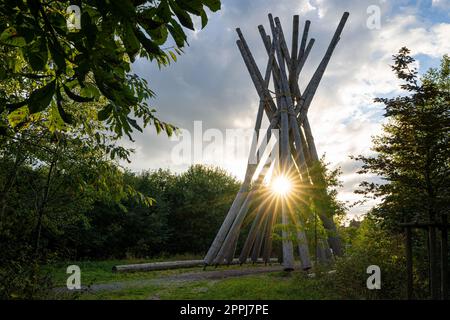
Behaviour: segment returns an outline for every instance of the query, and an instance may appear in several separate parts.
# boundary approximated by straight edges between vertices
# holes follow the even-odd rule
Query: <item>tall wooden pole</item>
[[[315,93],[317,89],[322,78],[326,68],[331,58],[331,56],[338,42],[343,29],[350,13],[346,12],[343,15],[334,35],[326,52],[316,71],[310,81],[296,109],[296,110],[300,115],[302,124],[304,118]]]
[[[439,276],[438,271],[437,254],[438,256],[437,249],[437,243],[436,228],[434,225],[430,225],[428,229],[429,245],[430,267],[430,274],[431,296],[433,300],[439,299],[440,287]],[[431,220],[431,223],[434,223],[434,220]]]
[[[442,300],[448,300],[449,298],[448,287],[449,283],[448,270],[448,259],[449,261],[448,252],[449,248],[448,247],[448,223],[447,214],[443,213],[441,216],[442,221],[441,236],[441,282]]]
[[[240,230],[251,208],[259,208],[257,214],[248,218],[254,220],[239,259],[241,263],[246,261],[251,252],[253,262],[262,255],[264,262],[269,262],[272,249],[272,227],[280,216],[283,227],[282,232],[282,261],[286,270],[292,270],[294,266],[293,244],[291,239],[294,234],[288,230],[291,225],[299,226],[301,222],[297,219],[294,207],[289,205],[285,197],[276,198],[279,205],[265,205],[261,195],[265,188],[261,184],[265,174],[264,168],[271,150],[266,146],[257,147],[263,114],[267,116],[270,122],[264,138],[269,140],[273,129],[279,129],[279,147],[277,154],[279,160],[275,169],[280,174],[287,175],[292,174],[307,185],[323,183],[311,175],[311,168],[319,159],[307,115],[309,107],[332,54],[340,38],[341,33],[349,14],[345,12],[324,56],[313,76],[302,94],[298,83],[298,79],[314,43],[314,39],[308,39],[310,21],[305,22],[301,41],[299,46],[299,16],[295,15],[292,22],[293,28],[292,41],[290,51],[287,45],[280,20],[269,15],[269,21],[272,34],[272,42],[262,26],[258,26],[268,57],[265,73],[263,77],[240,29],[236,29],[239,39],[236,43],[260,99],[255,126],[255,133],[244,181],[228,213],[204,259],[206,265],[210,264],[231,263],[235,253]],[[330,213],[318,212],[324,228],[329,232],[328,244],[336,255],[341,253],[341,245]],[[295,233],[303,268],[307,269],[311,266],[306,235],[302,229]],[[321,250],[320,255],[323,261],[326,257],[326,250]],[[273,92],[269,88],[271,77],[273,81]],[[257,180],[252,185],[252,179]]]
[[[241,264],[247,261],[247,259],[250,253],[256,238],[261,226],[262,220],[264,213],[264,207],[260,206],[258,210],[254,220],[252,224],[245,242],[243,248],[239,257],[239,261]]]
[[[268,225],[268,216],[264,215],[262,219],[260,227],[260,231],[257,236],[255,241],[254,244],[251,257],[251,262],[256,263],[258,258],[260,257],[264,239],[266,233],[266,229]]]
[[[311,23],[308,19],[307,21],[306,19],[302,36],[301,44],[299,52],[297,56],[299,60],[302,59],[303,56],[305,52],[306,41],[307,41],[310,24]]]
[[[206,265],[210,265],[220,249],[230,228],[233,223],[240,208],[248,193],[250,186],[251,179],[256,168],[256,165],[252,165],[248,164],[246,175],[241,187],[236,197],[233,202],[231,207],[228,213],[207,253],[204,259]]]
[[[288,113],[286,126],[292,130],[296,146],[299,152],[298,156],[300,160],[301,168],[300,167],[301,172],[304,172],[306,167],[306,163],[301,144],[300,129],[299,129],[296,117],[293,111],[293,101],[288,82],[286,69],[283,60],[283,56],[280,41],[275,41],[277,46],[276,49],[278,63],[280,74],[279,72],[280,85],[281,89],[282,107],[286,109],[286,113]],[[310,268],[310,261],[308,245],[304,231],[298,231],[297,235],[299,251],[300,256],[305,269]],[[272,31],[279,34],[274,34],[273,37],[279,39],[282,34],[279,22],[276,18],[276,28]],[[282,169],[286,172],[290,172],[291,166],[286,166]],[[290,151],[288,151],[289,160],[285,160],[290,162]],[[291,212],[291,217],[296,214]]]
[[[412,240],[411,227],[406,227],[406,251],[407,273],[407,299],[409,300],[413,299],[413,268],[412,247]]]

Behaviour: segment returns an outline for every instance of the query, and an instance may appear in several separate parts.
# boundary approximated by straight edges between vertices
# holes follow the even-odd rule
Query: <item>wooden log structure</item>
[[[274,232],[281,232],[281,261],[285,270],[293,270],[295,265],[294,244],[297,248],[302,270],[311,269],[310,247],[299,211],[306,207],[297,206],[298,198],[303,196],[303,202],[315,203],[314,195],[301,195],[295,189],[285,195],[278,195],[262,181],[271,180],[281,176],[291,181],[295,181],[311,190],[322,189],[324,176],[312,176],[312,168],[320,162],[307,114],[321,80],[339,41],[349,13],[345,12],[340,21],[322,60],[304,90],[300,90],[299,81],[301,73],[312,50],[315,39],[309,38],[311,22],[306,20],[300,36],[300,19],[298,15],[293,16],[291,47],[287,43],[280,19],[269,14],[270,37],[261,24],[258,28],[268,58],[265,73],[261,72],[241,30],[236,28],[238,39],[236,43],[250,77],[259,97],[259,106],[254,129],[256,133],[252,143],[244,181],[225,219],[211,245],[203,261],[204,266],[262,261],[266,263],[271,262]],[[317,214],[329,238],[316,241],[315,253],[321,262],[331,261],[333,255],[342,255],[342,247],[333,219],[333,213],[316,206],[320,210]],[[262,139],[272,139],[272,130],[278,130],[278,143],[275,149],[272,144],[257,143]],[[242,249],[238,244],[240,230],[248,224],[249,228],[246,240],[242,242]],[[265,114],[269,122],[269,126],[264,137],[258,135]],[[267,154],[277,154],[273,164]],[[238,259],[234,259],[237,247],[241,249]],[[328,191],[324,189],[317,191],[323,195]],[[269,175],[268,167],[274,168]],[[281,228],[274,227],[281,224]]]
[[[175,269],[188,268],[200,267],[204,266],[204,260],[182,260],[180,261],[169,261],[163,262],[143,263],[137,264],[121,265],[113,266],[112,271],[120,273],[131,272],[141,272],[154,271]],[[256,261],[252,261],[248,260],[245,262],[251,262],[260,264],[267,262],[262,259],[257,259]],[[235,265],[241,262],[237,259],[233,259],[229,264]],[[268,262],[273,263],[277,263],[278,259],[273,258]]]

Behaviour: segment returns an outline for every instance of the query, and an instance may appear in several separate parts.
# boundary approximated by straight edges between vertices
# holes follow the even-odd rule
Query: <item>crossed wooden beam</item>
[[[268,15],[272,37],[268,35],[262,25],[257,26],[269,58],[264,75],[260,71],[240,29],[236,29],[239,38],[236,42],[260,99],[255,125],[255,134],[244,180],[234,201],[204,259],[205,265],[215,265],[232,262],[235,255],[239,234],[245,219],[253,219],[248,235],[239,257],[239,262],[244,263],[249,259],[254,262],[261,257],[267,263],[272,253],[273,227],[277,222],[281,213],[281,222],[284,228],[290,224],[301,226],[301,222],[286,201],[282,201],[276,205],[270,204],[262,191],[264,177],[271,165],[265,149],[268,145],[257,147],[263,114],[267,116],[269,123],[264,139],[271,140],[273,130],[279,130],[279,155],[275,170],[280,173],[294,173],[301,183],[310,187],[324,186],[324,176],[311,174],[312,168],[319,160],[307,114],[311,103],[350,13],[345,11],[324,56],[308,84],[302,93],[298,84],[299,77],[316,39],[308,39],[310,21],[306,20],[299,47],[299,15],[293,16],[293,30],[291,50],[289,50],[279,18]],[[322,240],[318,255],[324,259],[329,259],[332,253],[326,247],[331,248],[334,255],[341,255],[342,248],[331,213],[322,211],[318,213],[323,226],[327,232],[327,246]],[[306,236],[301,227],[296,229],[294,237],[298,247],[302,267],[305,271],[311,267],[311,260]],[[282,230],[282,262],[285,270],[293,270],[294,264],[293,242],[286,228]],[[322,187],[314,192],[326,193],[326,187]],[[256,208],[254,216],[249,214],[250,208]],[[273,90],[268,89],[272,79]],[[256,155],[257,161],[250,161]]]

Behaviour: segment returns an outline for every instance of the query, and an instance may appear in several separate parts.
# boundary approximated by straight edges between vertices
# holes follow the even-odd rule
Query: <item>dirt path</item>
[[[198,281],[205,280],[218,280],[233,277],[237,277],[249,275],[265,273],[282,271],[283,269],[281,265],[271,266],[246,268],[218,270],[196,272],[192,272],[170,275],[169,276],[151,279],[126,281],[122,282],[117,282],[102,284],[96,284],[89,287],[82,287],[82,289],[91,292],[121,290],[129,288],[134,288],[145,287],[151,285],[161,285],[169,283]],[[61,287],[55,289],[58,291],[67,292],[67,288]]]

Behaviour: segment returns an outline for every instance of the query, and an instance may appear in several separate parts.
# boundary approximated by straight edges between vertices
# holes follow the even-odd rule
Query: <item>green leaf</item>
[[[70,114],[66,113],[64,109],[63,108],[61,103],[57,103],[57,108],[60,116],[63,121],[68,124],[73,124],[73,118]]]
[[[208,22],[208,18],[206,12],[203,10],[202,10],[200,15],[201,17],[202,29],[206,26]]]
[[[193,14],[200,17],[203,6],[202,1],[198,0],[184,1],[186,0],[175,0],[176,4],[182,9],[186,10],[188,12]]]
[[[36,36],[36,29],[29,25],[19,25],[21,26],[17,26],[16,31],[17,29],[17,33],[24,37],[25,40],[27,44],[31,43],[34,39]]]
[[[60,50],[61,48],[58,46],[54,44],[52,40],[50,40],[48,44],[52,58],[57,67],[60,72],[65,72],[66,68],[66,63],[65,58],[63,54]]]
[[[113,106],[111,105],[113,104],[108,104],[108,105],[103,108],[103,109],[99,111],[97,116],[99,121],[103,121],[109,118],[110,115],[112,111]]]
[[[220,0],[203,0],[204,4],[212,11],[215,12],[221,9],[221,4]]]
[[[14,128],[15,127],[19,124],[23,122],[27,117],[29,113],[29,109],[28,109],[25,107],[20,107],[8,114],[7,119],[8,119],[8,123]]]
[[[56,102],[57,110],[61,119],[66,123],[69,124],[73,124],[73,117],[69,114],[64,111],[62,104],[63,100],[60,90],[59,92],[59,88],[57,88],[56,95]]]
[[[57,130],[61,130],[64,128],[65,122],[62,117],[59,108],[54,104],[56,103],[52,103],[49,112],[50,110],[49,115],[47,123],[47,126],[50,132],[53,133]]]
[[[156,15],[164,21],[167,22],[171,19],[172,15],[170,8],[167,1],[161,1],[156,11]]]
[[[129,117],[127,117],[128,123],[132,125],[130,126],[132,126],[139,131],[142,132],[142,128],[137,124],[136,120]]]
[[[132,2],[129,0],[109,0],[111,4],[111,5],[115,10],[117,14],[123,16],[129,21],[133,21],[136,15],[136,9]]]
[[[1,65],[0,66],[0,80],[3,80],[7,78],[8,76],[8,71],[7,66]]]
[[[130,58],[131,62],[134,62],[136,56],[139,51],[140,47],[140,43],[135,34],[133,30],[134,26],[130,23],[126,23],[125,25],[124,23],[123,33],[123,37],[121,37],[127,53]]]
[[[179,48],[183,47],[185,42],[187,38],[182,28],[175,19],[171,19],[170,23],[167,27],[169,31],[176,43]]]
[[[137,19],[140,25],[146,29],[153,29],[157,28],[163,24],[167,23],[157,15],[158,9],[153,7],[149,7],[139,11],[137,14]]]
[[[93,99],[95,100],[99,98],[100,96],[100,92],[96,86],[90,83],[86,83],[84,87],[80,90],[80,95],[84,97]]]
[[[158,134],[160,133],[162,129],[159,121],[155,120],[154,123],[156,130],[157,134]]]
[[[165,25],[161,25],[160,27],[154,29],[146,30],[151,37],[154,42],[158,45],[161,45],[165,43],[167,39],[168,35],[168,31],[166,26]]]
[[[6,45],[21,47],[25,46],[26,44],[25,38],[19,35],[17,31],[14,27],[9,27],[2,32],[0,36],[0,42]]]
[[[70,90],[67,86],[63,85],[64,90],[68,97],[76,102],[84,103],[85,102],[90,102],[94,100],[93,98],[89,97],[83,97],[76,94],[70,91]]]
[[[8,129],[6,125],[2,124],[0,124],[0,136],[3,136],[7,134]]]
[[[167,134],[169,137],[172,136],[173,132],[173,127],[169,124],[165,124],[165,130]]]
[[[31,114],[35,113],[40,112],[46,109],[50,103],[55,92],[56,83],[55,79],[43,87],[36,90],[31,93],[27,103],[29,110]]]
[[[169,53],[175,63],[177,60],[177,58],[175,54],[171,51],[169,51]]]
[[[93,22],[92,24],[92,20],[91,17],[87,11],[86,11],[82,13],[81,18],[81,32],[86,36],[87,40],[89,46],[94,46],[96,42],[98,32],[97,28]]]
[[[190,16],[186,11],[182,9],[173,1],[172,0],[170,5],[173,11],[182,25],[187,28],[193,30],[194,30],[194,26],[192,20]]]
[[[37,19],[39,18],[39,7],[40,5],[38,0],[29,0],[25,2],[29,8],[29,9],[33,16]]]
[[[28,100],[25,100],[20,102],[14,103],[8,103],[6,104],[6,108],[10,111],[8,112],[12,112],[16,110],[21,107],[25,106],[27,104]]]
[[[44,70],[48,60],[48,51],[46,42],[44,37],[37,37],[30,45],[22,48],[23,54],[24,52],[24,57],[31,66],[33,70],[38,71]]]
[[[147,38],[143,32],[135,28],[134,32],[136,36],[145,49],[149,54],[160,55],[164,54],[162,50],[154,42]]]
[[[61,13],[56,11],[53,11],[48,13],[48,17],[51,24],[58,34],[65,36],[67,33],[67,23],[66,19]]]

